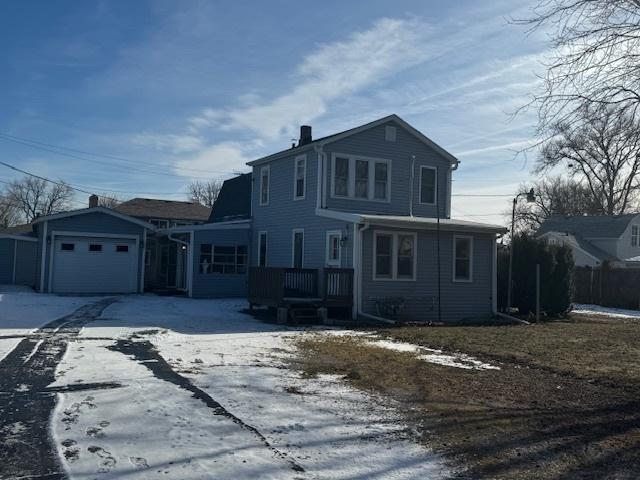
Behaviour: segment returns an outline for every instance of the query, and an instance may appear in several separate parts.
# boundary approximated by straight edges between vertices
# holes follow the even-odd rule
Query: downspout
[[[140,293],[142,294],[144,293],[145,277],[146,259],[147,237],[147,230],[148,229],[144,228],[143,232],[143,237],[142,260],[141,274],[140,287]]]
[[[323,175],[323,155],[322,146],[316,146],[315,151],[317,155],[317,180],[316,203],[316,209],[320,209],[322,205],[323,185],[322,179]]]
[[[40,288],[40,293],[44,293],[44,286],[45,266],[46,260],[47,238],[47,233],[48,221],[45,220],[43,228],[43,233],[41,251],[41,257]]]
[[[414,181],[415,159],[415,155],[412,155],[411,158],[410,184],[410,188],[409,209],[409,216],[413,217],[414,189]]]

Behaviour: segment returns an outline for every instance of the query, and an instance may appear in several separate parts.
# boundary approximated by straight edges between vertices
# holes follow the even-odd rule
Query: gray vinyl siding
[[[618,259],[624,260],[635,257],[640,256],[640,245],[634,247],[631,243],[632,235],[632,225],[640,225],[640,220],[634,219],[627,227],[621,236],[616,240],[614,252],[607,251],[614,254]]]
[[[214,273],[204,274],[200,273],[200,244],[210,244],[222,246],[235,246],[246,245],[250,255],[251,249],[250,244],[251,232],[250,228],[233,230],[203,230],[194,232],[194,243],[192,296],[198,298],[210,298],[243,297],[247,295],[248,278],[246,274],[218,274]]]
[[[14,257],[15,239],[0,239],[0,284],[13,284],[13,271]]]
[[[410,211],[410,185],[412,156],[415,156],[413,188],[413,212],[414,216],[436,217],[436,205],[423,205],[419,203],[420,165],[438,167],[438,197],[441,219],[447,216],[447,200],[449,195],[448,172],[451,164],[448,160],[422,142],[412,134],[393,122],[389,122],[379,126],[326,145],[324,149],[327,160],[326,205],[328,209],[360,213],[402,215],[408,215]],[[390,202],[336,198],[332,198],[332,154],[345,154],[390,160],[391,164],[391,183]],[[385,126],[395,126],[397,130],[396,142],[385,141]]]
[[[16,247],[16,261],[15,266],[16,270],[15,275],[15,284],[36,287],[36,282],[37,258],[38,246],[36,242],[26,241],[18,241]]]
[[[144,261],[143,248],[144,227],[110,215],[98,212],[95,212],[56,219],[47,221],[47,236],[50,240],[52,232],[76,232],[111,235],[115,234],[122,235],[136,235],[139,239],[139,247],[138,260],[139,264],[138,273],[138,285],[139,283]],[[43,241],[44,221],[36,225],[39,240],[37,260],[37,283],[38,289],[40,284],[40,271],[42,248],[45,248],[44,292],[48,291],[49,270],[50,254],[52,245],[47,245],[48,242]]]
[[[415,281],[386,281],[373,280],[373,245],[374,231],[379,230],[389,231],[392,229],[372,227],[363,233],[362,309],[366,313],[377,315],[376,301],[386,298],[395,297],[404,298],[406,318],[413,321],[430,322],[437,322],[437,237],[434,231],[418,231],[417,260],[417,275]],[[473,281],[469,283],[461,282],[453,282],[453,232],[441,232],[440,248],[441,254],[441,303],[442,321],[448,323],[460,322],[465,319],[472,319],[486,318],[492,314],[492,303],[493,245],[494,235],[457,233],[456,235],[473,235]],[[412,230],[395,230],[407,232]]]
[[[293,150],[291,156],[270,162],[270,187],[269,204],[265,206],[259,205],[260,185],[260,166],[254,166],[252,204],[253,219],[252,224],[252,249],[250,256],[252,265],[258,265],[258,236],[260,231],[267,231],[268,240],[267,265],[274,267],[290,267],[292,263],[292,237],[294,229],[304,229],[304,268],[321,268],[325,266],[326,246],[326,235],[328,231],[341,230],[349,240],[342,246],[342,267],[352,266],[352,250],[353,226],[346,223],[320,217],[315,214],[317,199],[317,189],[318,157],[315,151],[307,151],[306,180],[306,191],[304,200],[294,200],[294,173],[295,159],[299,154]]]

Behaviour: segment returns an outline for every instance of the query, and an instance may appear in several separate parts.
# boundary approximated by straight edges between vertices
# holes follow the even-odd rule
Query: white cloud
[[[134,144],[141,146],[153,148],[157,150],[167,150],[175,154],[193,152],[204,148],[206,144],[204,139],[198,136],[186,134],[169,134],[143,133],[134,136],[132,140]]]
[[[230,176],[234,171],[241,170],[246,170],[245,163],[251,159],[246,156],[247,145],[236,142],[224,142],[210,145],[193,155],[180,160],[175,163],[175,170],[178,175],[193,178],[195,177],[194,170],[209,171],[212,177],[223,176]]]

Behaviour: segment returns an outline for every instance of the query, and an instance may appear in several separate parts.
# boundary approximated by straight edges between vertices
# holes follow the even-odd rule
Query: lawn
[[[461,478],[524,479],[635,479],[640,468],[640,327],[639,321],[575,315],[570,320],[525,326],[473,327],[411,327],[382,329],[374,332],[376,336],[445,351],[468,354],[501,368],[485,370],[456,368],[427,362],[411,351],[398,351],[373,345],[367,337],[348,335],[317,335],[300,339],[299,367],[309,376],[324,373],[340,374],[357,388],[386,395],[410,423],[423,443],[446,456]]]

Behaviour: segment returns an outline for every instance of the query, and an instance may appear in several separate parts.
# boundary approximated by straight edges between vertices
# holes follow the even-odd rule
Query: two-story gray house
[[[265,305],[285,312],[341,312],[355,318],[397,319],[427,322],[455,322],[470,318],[486,318],[496,311],[496,237],[506,231],[504,227],[451,219],[452,177],[460,161],[395,114],[334,135],[313,139],[311,127],[302,126],[299,142],[286,150],[249,162],[251,172],[226,181],[207,221],[197,217],[179,224],[157,223],[153,219],[171,219],[160,211],[142,215],[135,204],[132,211],[95,207],[38,218],[29,234],[2,238],[13,259],[6,262],[7,277],[22,277],[21,269],[12,266],[28,262],[31,284],[41,291],[55,293],[133,293],[148,290],[153,245],[170,245],[176,252],[177,262],[166,262],[172,278],[192,297],[247,297],[251,305]]]

